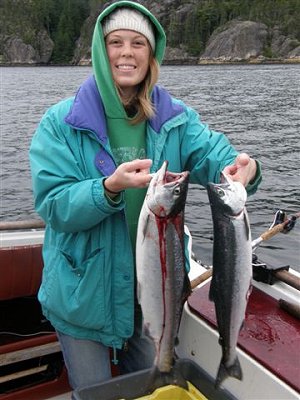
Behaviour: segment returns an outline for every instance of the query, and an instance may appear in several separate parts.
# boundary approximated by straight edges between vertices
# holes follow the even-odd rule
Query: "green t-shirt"
[[[145,132],[146,126],[145,122],[135,125],[130,125],[128,120],[120,119],[114,119],[108,118],[108,129],[111,148],[117,165],[137,159],[142,159],[146,158],[146,137]],[[147,188],[133,188],[125,190],[125,197],[126,207],[125,205],[126,218],[128,225],[131,241],[134,253],[135,255],[135,249],[137,229],[138,220],[141,208],[142,207]]]

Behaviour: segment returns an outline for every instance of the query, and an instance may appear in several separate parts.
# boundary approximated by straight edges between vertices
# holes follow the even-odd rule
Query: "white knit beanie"
[[[148,40],[151,46],[153,51],[155,51],[155,37],[152,25],[150,21],[146,16],[132,8],[124,8],[122,7],[111,13],[103,22],[103,26],[102,26],[104,37],[113,31],[122,29],[135,31],[145,36]]]

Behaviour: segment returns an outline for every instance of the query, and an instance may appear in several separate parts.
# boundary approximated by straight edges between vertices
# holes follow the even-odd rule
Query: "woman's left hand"
[[[257,166],[255,160],[249,157],[249,155],[245,153],[240,153],[235,160],[235,163],[224,168],[223,173],[229,176],[232,180],[241,182],[245,187],[255,178]]]

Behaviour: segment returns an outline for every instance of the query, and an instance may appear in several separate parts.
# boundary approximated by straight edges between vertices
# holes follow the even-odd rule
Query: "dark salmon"
[[[223,175],[223,183],[217,184],[210,183],[207,189],[212,213],[214,232],[213,257],[213,275],[210,290],[210,299],[214,300],[218,327],[220,337],[219,341],[222,348],[222,357],[216,379],[216,387],[219,387],[223,380],[229,376],[242,380],[242,370],[238,359],[236,347],[239,333],[243,323],[250,289],[252,273],[252,251],[250,227],[246,207],[247,194],[243,185],[238,182],[234,182],[229,178]]]

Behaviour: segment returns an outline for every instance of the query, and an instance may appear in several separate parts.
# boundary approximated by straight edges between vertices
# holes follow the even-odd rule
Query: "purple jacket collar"
[[[92,131],[96,134],[99,140],[104,144],[107,142],[107,131],[105,113],[100,94],[99,93],[94,76],[90,76],[80,87],[75,97],[74,102],[68,114],[65,119],[65,122],[75,128]],[[152,100],[158,113],[149,122],[155,132],[159,133],[162,126],[165,122],[179,114],[183,111],[182,106],[172,103],[171,97],[167,91],[159,86],[155,86],[152,95]]]

